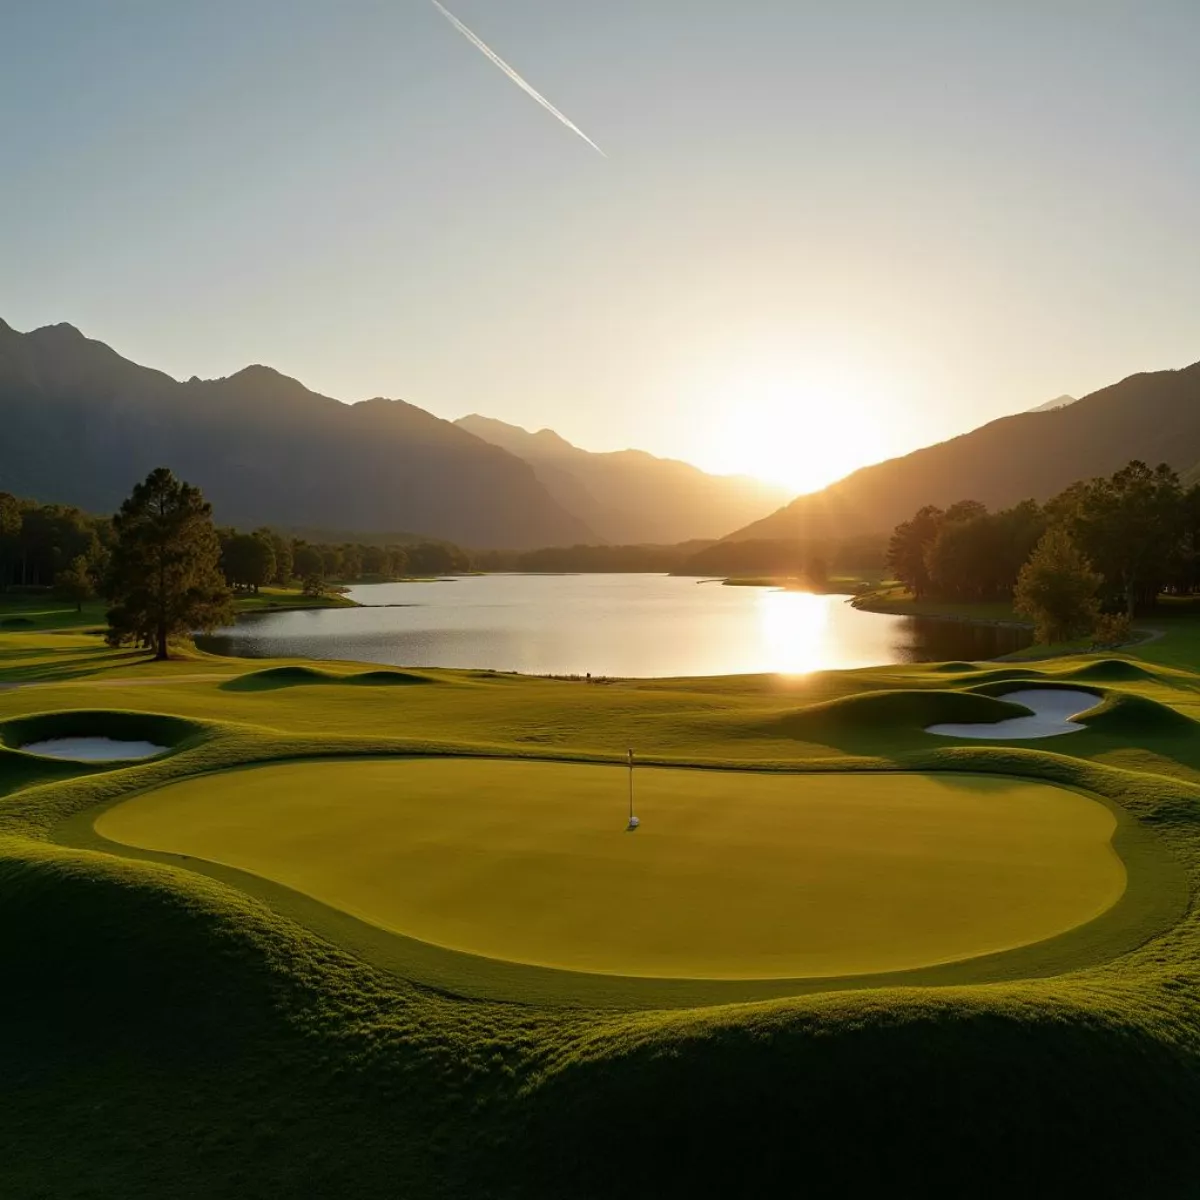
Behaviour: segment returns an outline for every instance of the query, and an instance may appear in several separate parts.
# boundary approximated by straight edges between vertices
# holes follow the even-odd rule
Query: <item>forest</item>
[[[1132,616],[1152,610],[1162,594],[1190,595],[1200,590],[1200,485],[1184,487],[1175,471],[1163,463],[1154,468],[1134,460],[1113,475],[1076,482],[1042,505],[1030,499],[994,513],[975,500],[964,500],[943,509],[927,505],[894,529],[887,550],[888,569],[918,598],[972,603],[1013,598],[1021,572],[1050,531],[1063,535],[1098,579],[1096,599],[1101,611]]]

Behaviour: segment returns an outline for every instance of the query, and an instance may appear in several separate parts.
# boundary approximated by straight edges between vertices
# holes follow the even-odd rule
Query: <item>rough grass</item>
[[[822,674],[804,679],[666,680],[608,686],[431,671],[457,687],[222,689],[248,665],[207,658],[155,667],[111,655],[80,636],[49,632],[0,638],[0,673],[45,684],[0,694],[5,718],[63,708],[119,708],[199,723],[205,735],[166,759],[110,770],[47,763],[0,750],[0,1034],[6,1080],[0,1098],[0,1193],[13,1196],[195,1197],[426,1196],[578,1197],[734,1195],[1194,1195],[1200,1159],[1200,831],[1200,747],[1190,724],[1151,734],[1100,727],[1043,745],[937,748],[897,720],[873,739],[870,722],[812,722],[801,738],[779,726],[808,707],[859,694],[948,691],[975,684],[979,672],[912,668]],[[1055,782],[1101,795],[1122,815],[1117,845],[1128,864],[1150,845],[1155,867],[1131,872],[1125,925],[1101,946],[1046,942],[1046,959],[970,981],[930,977],[712,1007],[690,1007],[687,990],[593,1004],[568,1003],[548,977],[467,980],[443,963],[387,969],[344,929],[290,917],[271,897],[182,866],[55,841],[106,803],[203,772],[309,754],[451,753],[612,760],[630,743],[650,761],[775,769],[971,771]],[[1156,678],[1103,681],[1108,697],[1136,696],[1188,719],[1200,712],[1200,679],[1159,657]],[[1046,662],[1032,678],[1063,682],[1088,660]],[[745,998],[731,989],[691,999]]]

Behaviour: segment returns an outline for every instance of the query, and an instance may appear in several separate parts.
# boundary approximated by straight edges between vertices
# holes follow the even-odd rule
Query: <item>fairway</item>
[[[95,827],[103,837],[135,847],[189,855],[254,873],[391,931],[453,949],[515,962],[622,975],[686,978],[795,978],[888,971],[953,961],[1040,941],[1089,921],[1111,906],[1125,890],[1125,869],[1110,843],[1116,820],[1106,808],[1074,790],[1002,777],[959,774],[854,773],[784,774],[646,768],[636,774],[640,830],[626,833],[626,772],[612,766],[465,759],[297,761],[200,777],[134,797],[101,814]]]

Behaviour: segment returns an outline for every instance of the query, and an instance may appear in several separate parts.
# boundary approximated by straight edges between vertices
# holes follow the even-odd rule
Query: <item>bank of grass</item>
[[[79,708],[185,721],[190,731],[169,757],[113,771],[44,762],[10,748],[0,750],[0,1036],[6,1068],[0,1110],[0,1193],[16,1196],[654,1196],[830,1194],[1191,1196],[1200,1162],[1200,920],[1192,900],[1200,883],[1200,682],[1186,665],[1126,656],[1081,656],[1022,666],[959,663],[779,677],[621,682],[609,687],[470,672],[419,671],[427,686],[379,687],[352,683],[362,665],[238,662],[210,657],[158,665],[116,657],[83,634],[25,631],[0,645],[0,679],[39,683],[0,694],[0,721]],[[319,756],[442,755],[615,762],[629,744],[649,763],[762,770],[969,772],[1076,787],[1112,806],[1130,882],[1121,934],[1093,922],[1101,944],[1042,942],[1043,959],[1011,973],[925,977],[756,1000],[702,987],[597,997],[552,973],[469,976],[470,963],[385,955],[362,926],[166,855],[139,857],[84,843],[95,813],[139,792],[238,766]],[[993,691],[1041,680],[1097,690],[1114,718],[1052,743],[952,745],[921,732],[930,706],[977,708]],[[285,677],[260,687],[262,672],[304,666],[328,678]],[[636,920],[613,895],[613,921]]]
[[[759,575],[755,576],[730,576],[721,581],[726,586],[757,587],[799,591],[815,594],[846,595],[863,594],[879,585],[878,579],[852,575],[831,576],[822,581],[815,582],[806,578],[789,575]]]
[[[1190,669],[1200,665],[1200,605],[1195,597],[1162,596],[1155,611],[1135,623],[1133,643],[1121,649],[1148,661]],[[897,584],[884,586],[856,596],[852,603],[864,611],[962,621],[970,623],[1010,625],[1032,628],[1032,623],[1015,613],[1009,602],[960,603],[931,600],[917,601],[906,588]],[[1096,652],[1092,638],[1047,646],[1036,644],[1003,656],[1003,661],[1030,662]]]
[[[946,602],[933,600],[919,600],[903,585],[895,584],[874,589],[857,596],[852,603],[856,607],[865,611],[897,615],[971,621],[978,623],[1011,625],[1032,628],[1032,623],[1018,616],[1007,601],[977,603]]]
[[[67,630],[90,630],[101,634],[106,626],[107,602],[102,599],[87,600],[81,606],[56,598],[52,592],[21,593],[23,592],[0,593],[0,637],[10,634]],[[233,601],[238,614],[315,608],[356,607],[356,603],[340,592],[330,592],[320,595],[307,595],[299,588],[272,587],[263,587],[256,593],[237,593]]]
[[[271,586],[252,593],[238,593],[235,598],[235,607],[238,613],[252,613],[329,608],[358,607],[356,602],[348,598],[342,589],[329,590],[317,595],[306,594],[302,589]]]

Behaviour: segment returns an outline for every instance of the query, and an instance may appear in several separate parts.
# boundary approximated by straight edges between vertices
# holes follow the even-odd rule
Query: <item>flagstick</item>
[[[629,785],[629,822],[627,826],[627,830],[632,830],[637,828],[640,823],[638,819],[634,814],[634,753],[631,747],[628,751]]]

